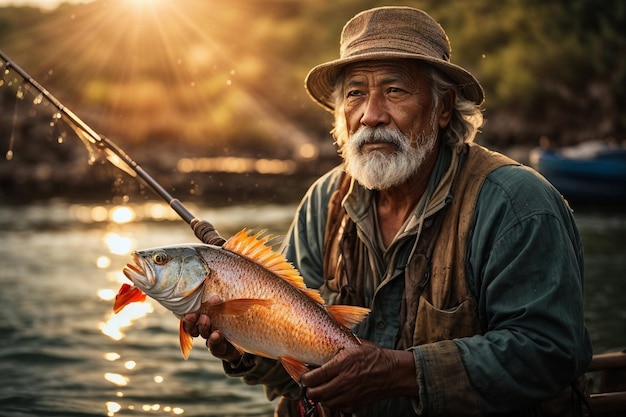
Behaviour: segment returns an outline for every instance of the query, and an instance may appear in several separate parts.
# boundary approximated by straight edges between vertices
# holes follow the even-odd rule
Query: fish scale
[[[266,243],[271,238],[262,236],[262,232],[253,235],[244,229],[229,239],[222,247],[202,244],[194,244],[147,249],[133,253],[133,262],[126,266],[124,273],[133,283],[135,287],[122,286],[113,310],[118,311],[130,302],[139,301],[149,295],[180,318],[186,313],[197,312],[208,315],[214,329],[219,330],[239,351],[279,360],[290,375],[296,380],[312,366],[318,366],[329,360],[341,350],[360,346],[360,342],[349,329],[369,314],[369,309],[353,306],[326,306],[318,291],[307,288],[297,270],[279,253],[274,252]],[[184,332],[181,321],[180,338],[182,355],[187,358],[192,345],[192,337]],[[207,303],[213,294],[219,296],[221,302],[214,304]]]
[[[252,265],[246,273],[255,273],[255,280],[243,279],[235,273],[226,273],[219,279],[209,280],[205,285],[205,295],[218,294],[224,300],[253,298],[274,300],[273,305],[266,307],[260,306],[247,313],[239,315],[216,315],[213,319],[214,325],[230,340],[234,341],[243,351],[253,351],[265,340],[273,339],[274,342],[266,347],[266,356],[277,358],[286,351],[308,363],[321,365],[337,353],[340,347],[355,347],[359,345],[355,337],[345,328],[333,329],[338,331],[330,332],[325,339],[326,330],[337,326],[336,322],[321,305],[313,303],[306,295],[299,291],[294,291],[293,285],[283,280],[278,280],[265,269]],[[206,260],[210,268],[221,271],[236,271],[236,268],[229,268],[227,264],[237,259],[229,256],[213,262]],[[302,312],[295,315],[289,312]]]

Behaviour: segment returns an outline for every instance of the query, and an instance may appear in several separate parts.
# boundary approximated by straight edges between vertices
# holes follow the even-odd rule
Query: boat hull
[[[568,157],[564,152],[549,150],[535,149],[530,157],[535,168],[549,181],[555,186],[567,200],[571,201],[591,203],[615,203],[622,204],[626,203],[626,149],[606,150],[587,157]]]

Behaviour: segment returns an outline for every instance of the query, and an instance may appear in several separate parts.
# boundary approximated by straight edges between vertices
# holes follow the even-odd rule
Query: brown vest
[[[400,317],[400,328],[396,348],[405,349],[412,346],[474,335],[482,332],[474,300],[468,285],[465,272],[465,257],[468,237],[479,192],[486,176],[495,169],[504,165],[519,164],[508,157],[474,144],[468,144],[466,148],[466,154],[452,186],[452,199],[447,206],[426,220],[416,249],[405,271],[405,288]],[[365,275],[360,270],[368,267],[366,249],[357,237],[355,225],[340,204],[348,190],[351,178],[344,174],[341,184],[331,197],[325,231],[324,254],[324,282],[321,292],[330,303],[363,305],[362,292],[363,284],[359,279]]]
[[[452,186],[452,200],[441,210],[425,221],[420,239],[405,271],[405,288],[400,317],[400,327],[396,349],[405,349],[411,346],[470,336],[482,333],[475,301],[467,282],[465,263],[468,237],[472,223],[477,199],[485,179],[489,173],[501,166],[520,164],[509,158],[475,144],[468,144],[466,148],[465,158]],[[324,256],[323,265],[325,282],[320,290],[327,302],[335,304],[363,305],[362,290],[364,286],[359,278],[365,276],[361,272],[367,265],[366,247],[357,238],[356,227],[340,204],[349,190],[351,178],[344,174],[339,187],[330,198],[324,241]],[[538,416],[569,416],[580,409],[580,397],[572,403],[572,388],[578,384],[584,388],[585,384],[583,378],[563,391],[561,395],[538,405]],[[275,416],[303,415],[299,401],[283,399],[279,404]],[[345,416],[323,408],[321,416],[328,417]]]

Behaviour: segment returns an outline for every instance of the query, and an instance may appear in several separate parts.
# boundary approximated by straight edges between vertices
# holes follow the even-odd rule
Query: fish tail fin
[[[186,361],[188,359],[193,346],[193,337],[184,330],[183,325],[183,320],[180,320],[179,327],[179,333],[180,349],[183,357]]]
[[[357,324],[363,320],[371,310],[368,308],[355,306],[341,305],[331,305],[326,307],[328,311],[338,323],[345,327],[350,329]]]
[[[310,369],[306,364],[294,358],[286,356],[283,356],[278,358],[280,362],[289,375],[295,380],[293,381],[299,382],[303,374],[309,371]]]

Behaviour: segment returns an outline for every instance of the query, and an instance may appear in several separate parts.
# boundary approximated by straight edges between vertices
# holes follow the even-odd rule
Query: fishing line
[[[59,113],[53,116],[55,121],[61,119],[69,125],[88,150],[90,157],[90,164],[96,160],[94,149],[98,151],[114,166],[135,178],[138,177],[161,198],[166,201],[169,205],[184,221],[190,225],[199,239],[206,243],[219,244],[223,243],[223,239],[219,235],[212,224],[198,219],[177,199],[171,195],[124,151],[110,139],[96,132],[48,91],[25,71],[11,60],[7,55],[0,51],[0,59],[2,60],[3,76],[8,75],[11,70],[15,71],[24,82],[18,86],[17,99],[22,99],[27,86],[34,88],[36,92],[34,103],[38,104],[45,100],[57,109]],[[8,160],[13,159],[13,149],[14,135],[12,130],[9,150],[6,156]],[[5,84],[4,77],[0,87]]]
[[[13,160],[13,152],[15,140],[15,127],[17,123],[17,112],[18,100],[20,97],[21,90],[21,86],[18,87],[17,99],[15,100],[13,113],[12,118],[12,123],[9,141],[9,146],[6,155],[6,160]]]

